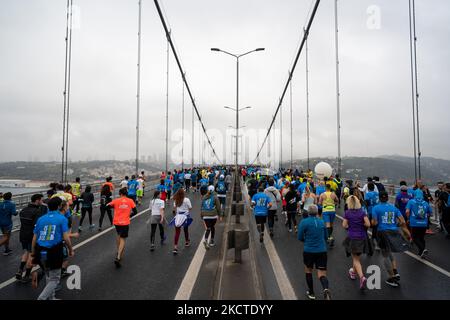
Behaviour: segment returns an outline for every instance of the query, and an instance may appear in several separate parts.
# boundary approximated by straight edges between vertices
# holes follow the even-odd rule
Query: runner
[[[434,212],[435,212],[435,219],[438,223],[439,224],[437,228],[441,231],[445,230],[444,229],[442,226],[442,209],[440,206],[440,200],[439,202],[440,195],[443,191],[444,193],[444,182],[441,181],[437,183],[437,187],[438,187],[434,194],[435,195],[434,199],[435,199],[434,205],[436,209]]]
[[[307,185],[303,194],[302,201],[302,207],[301,205],[302,210],[302,214],[303,218],[307,218],[308,216],[308,212],[309,206],[318,204],[317,203],[317,197],[312,191],[311,193],[311,188],[308,186]]]
[[[229,188],[227,188],[224,175],[220,175],[218,182],[216,184],[215,189],[217,193],[217,197],[219,198],[220,203],[220,207],[221,212],[225,212],[226,194]]]
[[[364,200],[365,200],[366,205],[368,213],[368,217],[371,222],[372,219],[372,213],[374,206],[378,204],[379,202],[379,195],[378,191],[375,191],[376,187],[376,185],[372,182],[368,182],[367,187],[368,191],[366,192]],[[379,246],[376,239],[377,239],[377,226],[373,225],[372,228],[372,243],[375,248],[376,251],[380,250]]]
[[[16,216],[18,213],[16,210],[16,206],[12,199],[12,192],[6,192],[3,196],[3,200],[0,204],[0,230],[4,236],[0,241],[0,247],[4,245],[4,251],[3,255],[6,256],[11,255],[12,251],[9,247],[9,243],[11,235],[12,227],[13,227],[12,216]]]
[[[288,227],[288,231],[292,233],[292,222],[296,233],[297,229],[297,225],[296,216],[299,209],[299,202],[300,200],[298,194],[295,190],[296,189],[294,184],[290,184],[289,186],[289,190],[284,197],[286,202],[286,207],[287,219],[286,224]]]
[[[81,232],[83,231],[82,225],[86,215],[86,213],[88,213],[89,223],[89,229],[93,229],[95,226],[95,224],[93,224],[92,217],[93,209],[94,195],[91,191],[91,186],[87,185],[84,192],[82,194],[80,199],[82,204],[81,207],[81,218],[79,224],[78,231]],[[109,184],[104,183],[103,186],[108,186],[109,188]]]
[[[328,236],[328,242],[331,248],[334,246],[334,238],[332,237],[333,229],[333,224],[335,219],[336,211],[336,206],[338,202],[338,198],[337,198],[336,194],[331,191],[331,187],[329,183],[326,184],[326,189],[325,193],[321,194],[319,198],[319,203],[322,207],[322,216],[324,221],[326,225]]]
[[[73,205],[74,213],[74,214],[79,215],[80,213],[80,203],[81,191],[82,187],[80,181],[81,181],[79,177],[78,176],[75,180],[75,183],[72,184],[72,192],[75,197],[74,206]]]
[[[203,177],[199,182],[200,186],[200,192],[205,192],[205,190],[207,191],[209,181],[208,179]]]
[[[150,243],[151,243],[150,247],[150,251],[154,251],[155,247],[155,240],[156,228],[159,227],[160,236],[161,240],[161,245],[163,245],[166,238],[164,232],[164,228],[163,223],[165,219],[165,201],[161,197],[161,191],[155,190],[153,198],[150,204],[151,213],[149,222],[151,226]]]
[[[314,268],[317,269],[319,279],[323,289],[323,295],[325,300],[331,300],[331,294],[329,288],[329,284],[327,276],[327,249],[326,245],[327,237],[327,232],[323,220],[317,217],[318,209],[316,205],[310,205],[308,211],[308,218],[302,219],[298,232],[298,240],[304,242],[303,251],[303,257],[305,268],[305,275],[308,288],[306,292],[307,297],[311,300],[317,299],[314,293],[312,272]]]
[[[47,206],[43,205],[43,194],[36,194],[31,197],[31,202],[28,206],[21,210],[19,215],[21,224],[20,229],[19,238],[22,245],[23,253],[20,264],[19,269],[15,276],[17,280],[21,281],[24,283],[31,281],[30,276],[32,268],[32,260],[31,256],[32,248],[32,243],[34,227],[38,219],[42,216],[46,214],[48,210]],[[23,272],[26,266],[25,276],[23,276]]]
[[[388,203],[389,197],[386,191],[380,193],[380,203],[373,208],[372,215],[372,226],[378,226],[377,235],[377,241],[383,257],[383,263],[390,277],[386,281],[387,284],[393,287],[399,287],[400,276],[397,269],[397,264],[392,253],[398,252],[402,252],[408,249],[408,246],[403,239],[399,231],[399,225],[404,234],[408,237],[409,241],[411,241],[411,236],[401,212],[394,206]]]
[[[72,258],[74,254],[69,233],[68,220],[57,211],[63,200],[57,197],[50,200],[48,205],[49,212],[37,220],[34,230],[34,234],[32,242],[32,250],[33,264],[41,266],[45,273],[46,277],[46,285],[37,300],[55,300],[55,291],[60,281],[61,276],[61,272],[64,256],[64,242],[68,249],[68,256]],[[37,286],[37,271],[32,274],[34,286]]]
[[[136,206],[134,201],[128,197],[128,191],[125,187],[119,190],[119,194],[120,198],[114,199],[107,205],[114,208],[114,216],[113,223],[116,229],[117,234],[117,238],[116,242],[117,246],[117,254],[114,262],[117,268],[120,268],[122,260],[125,247],[125,243],[129,233],[130,217],[137,214]]]
[[[324,181],[320,181],[316,188],[316,192],[315,192],[318,199],[320,198],[321,194],[325,193],[326,189],[325,187],[325,183]],[[317,205],[318,207],[318,215],[321,216],[322,216],[322,205],[318,203]]]
[[[193,220],[190,215],[190,211],[192,210],[192,205],[190,199],[185,197],[184,189],[181,188],[174,196],[174,213],[177,213],[172,220],[169,225],[174,226],[175,228],[175,233],[173,254],[178,254],[178,243],[181,231],[182,226],[184,230],[185,240],[185,247],[189,247],[190,243],[188,227],[189,227]]]
[[[337,187],[335,192],[338,199],[338,206],[340,209],[340,203],[342,195],[342,192],[343,184],[339,174],[336,174],[333,180]]]
[[[164,181],[166,194],[167,194],[166,202],[170,200],[171,198],[172,189],[173,185],[173,182],[170,170]]]
[[[371,190],[368,189],[368,185],[371,183],[373,183],[373,179],[372,177],[368,177],[367,180],[367,182],[361,190],[364,194],[364,195]],[[379,189],[378,191],[376,184],[375,187],[373,191],[379,192]]]
[[[426,231],[428,226],[428,220],[432,213],[432,210],[430,206],[423,198],[423,192],[419,189],[415,191],[415,197],[408,202],[406,206],[406,215],[409,219],[409,225],[411,229],[411,233],[414,244],[418,247],[418,254],[421,258],[425,258],[428,254],[428,250],[426,249],[425,236]]]
[[[140,175],[137,180],[137,189],[136,193],[137,197],[137,204],[140,206],[142,204],[142,200],[144,193],[144,180],[142,175]]]
[[[106,214],[107,214],[111,225],[112,227],[113,223],[112,210],[110,206],[107,205],[112,201],[112,193],[110,189],[109,185],[104,185],[102,188],[100,195],[100,214],[98,231],[102,231],[103,220],[105,215]]]
[[[251,204],[257,225],[257,229],[259,233],[260,237],[260,243],[264,243],[264,226],[267,220],[268,211],[273,205],[269,196],[264,193],[264,187],[261,186],[258,190],[258,192],[253,196],[251,200]]]
[[[129,177],[127,176],[125,176],[124,180],[120,182],[120,188],[128,188]]]
[[[251,200],[255,194],[256,194],[258,190],[257,191],[258,182],[255,177],[255,174],[252,172],[250,176],[250,178],[247,182],[248,192],[248,196],[249,194],[250,200]]]
[[[101,186],[104,187],[102,186],[107,185],[109,186],[112,193],[114,193],[115,188],[112,182],[112,177],[110,176],[105,179],[107,181]]]
[[[268,221],[269,233],[270,237],[274,237],[274,223],[278,208],[278,203],[281,202],[281,195],[277,188],[275,188],[274,183],[275,183],[273,179],[269,179],[268,183],[268,187],[264,190],[264,192],[270,199],[270,203],[271,201],[272,205],[268,212]]]
[[[164,179],[161,179],[160,182],[160,184],[155,187],[156,191],[159,191],[160,193],[160,199],[165,202],[166,202],[167,198],[166,187],[165,188],[165,183]]]
[[[367,235],[367,229],[371,225],[366,213],[362,208],[361,204],[357,197],[352,195],[347,199],[346,204],[347,209],[345,212],[344,219],[342,225],[344,229],[347,229],[348,234],[343,244],[346,251],[347,257],[352,256],[352,266],[349,270],[349,277],[354,281],[358,275],[360,282],[360,291],[365,289],[367,280],[364,274],[360,259],[361,254],[370,253],[370,244]]]
[[[185,188],[186,192],[189,192],[191,188],[191,179],[192,175],[190,169],[188,172],[186,169],[184,177],[185,181]]]
[[[198,190],[198,185],[197,183],[199,175],[197,170],[193,170],[192,174],[191,175],[191,184],[193,192],[197,192]]]
[[[221,209],[221,203],[218,197],[214,191],[214,186],[209,186],[206,193],[203,191],[201,194],[202,198],[201,199],[201,217],[203,220],[206,231],[205,232],[204,239],[203,243],[206,249],[215,246],[214,238],[215,236],[215,226],[219,217],[222,219],[223,213]],[[210,236],[210,242],[207,241]]]
[[[136,176],[134,175],[132,175],[131,179],[128,183],[128,197],[134,201],[135,204],[137,200],[137,191],[139,183],[136,180]]]
[[[447,239],[450,239],[450,183],[446,183],[445,186],[444,191],[441,192],[439,196],[439,203],[440,203],[439,207],[441,208],[442,214],[442,225]]]
[[[406,185],[400,187],[400,192],[396,195],[395,204],[395,205],[400,211],[406,222],[407,220],[408,222],[408,218],[406,214],[406,207],[409,201],[414,198],[407,192],[408,189]]]

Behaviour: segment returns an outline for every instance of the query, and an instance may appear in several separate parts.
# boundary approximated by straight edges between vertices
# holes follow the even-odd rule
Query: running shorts
[[[334,212],[323,212],[322,214],[324,222],[327,223],[333,223],[335,219],[336,213]]]
[[[142,197],[143,195],[143,190],[137,190],[137,197]]]
[[[30,241],[21,241],[22,249],[28,252],[32,252],[32,242]]]
[[[256,224],[265,224],[267,220],[267,216],[255,216]]]
[[[119,236],[119,237],[123,238],[127,238],[128,237],[129,229],[129,225],[119,226],[121,225],[115,225],[116,231]]]
[[[316,253],[304,252],[303,255],[304,265],[308,268],[312,269],[317,268],[315,269],[326,271],[327,269],[327,253],[325,252]]]

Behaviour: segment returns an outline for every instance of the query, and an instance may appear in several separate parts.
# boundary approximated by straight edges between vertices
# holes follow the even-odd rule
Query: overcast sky
[[[253,110],[241,112],[241,124],[248,128],[266,130],[276,107],[297,49],[312,0],[165,0],[160,2],[167,16],[175,43],[200,112],[207,128],[224,132],[229,125],[235,125],[235,114],[222,106],[235,107],[235,59],[224,54],[210,51],[213,46],[235,53],[241,53],[264,46],[267,50],[242,57],[240,68],[240,106],[252,106]],[[408,0],[340,0],[339,5],[340,35],[342,129],[342,154],[350,156],[373,156],[385,154],[412,155],[411,94],[409,49]],[[73,37],[70,136],[70,160],[99,159],[132,159],[135,153],[137,32],[138,0],[74,0],[76,17]],[[23,160],[59,160],[62,136],[66,1],[44,0],[1,0],[0,21],[0,151],[0,161]],[[418,67],[420,98],[421,142],[423,155],[450,159],[449,125],[450,43],[450,2],[446,0],[417,0]],[[310,34],[310,92],[311,156],[335,156],[337,152],[336,141],[336,108],[333,0],[322,0]],[[141,154],[148,155],[165,152],[166,39],[153,0],[143,0],[141,126]],[[302,53],[293,81],[294,158],[304,158],[306,154],[305,60]],[[169,105],[170,133],[181,126],[181,79],[172,55],[170,65]],[[283,112],[285,160],[289,155],[289,99],[285,99]],[[373,4],[380,9],[380,28],[368,28],[368,19],[374,18],[367,11]],[[190,129],[191,107],[186,94],[186,128]]]

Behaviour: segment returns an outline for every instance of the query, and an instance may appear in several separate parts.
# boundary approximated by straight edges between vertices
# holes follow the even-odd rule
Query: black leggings
[[[82,216],[79,224],[80,228],[82,225],[87,212],[89,216],[89,224],[92,225],[92,214],[93,208],[91,207],[89,208],[82,208],[81,211]]]
[[[204,219],[205,227],[206,225],[205,240],[207,240],[208,239],[210,234],[211,234],[211,240],[213,240],[215,235],[215,225],[217,221],[217,219]]]
[[[295,211],[288,211],[287,214],[287,218],[288,228],[291,229],[292,229],[292,221],[294,226],[297,226],[296,216],[297,212]]]
[[[107,206],[102,206],[100,207],[100,211],[99,226],[101,229],[103,221],[105,214],[105,212],[108,216],[109,220],[112,226],[113,217],[112,219],[112,211],[111,207]]]
[[[414,243],[415,244],[416,244],[419,250],[419,254],[421,254],[425,248],[425,238],[426,228],[424,227],[412,227],[411,229],[411,233]]]
[[[155,240],[156,229],[158,225],[159,226],[159,230],[161,239],[162,241],[164,238],[164,228],[162,224],[160,223],[156,224],[151,224],[151,234],[150,236],[151,244],[154,244]]]
[[[274,222],[277,211],[278,210],[269,210],[268,213],[268,226],[270,230],[272,230],[274,226]]]

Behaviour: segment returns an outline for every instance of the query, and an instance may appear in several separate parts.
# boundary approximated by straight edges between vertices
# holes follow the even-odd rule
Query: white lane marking
[[[404,253],[414,259],[428,266],[433,269],[450,278],[450,272],[449,272],[442,268],[426,260],[421,258],[415,254],[409,251],[405,251]],[[336,217],[342,220],[344,220],[342,216],[336,214]],[[367,232],[371,235],[372,235],[372,232],[370,231]]]
[[[276,280],[282,296],[284,300],[298,300],[294,290],[288,277],[286,271],[276,250],[272,240],[266,228],[265,229],[265,246]],[[245,190],[244,194],[247,207],[247,212],[252,215],[252,211],[249,207],[248,200],[249,202],[247,187],[244,183],[244,188],[241,190]]]
[[[267,251],[275,276],[283,298],[283,300],[298,300],[294,290],[288,278],[287,274],[279,256],[274,246],[273,242],[268,233],[267,229],[265,229],[265,238],[269,240],[265,240],[265,247]]]
[[[109,227],[103,231],[81,242],[74,246],[73,247],[74,250],[80,248],[80,247],[85,245],[103,235],[114,229],[114,227]],[[8,280],[0,284],[0,290],[16,282],[17,281],[15,277],[13,277]],[[131,218],[131,220],[132,220],[140,216],[146,212],[147,212],[151,209],[148,208],[140,212]],[[39,269],[39,267],[37,267],[33,268],[33,272],[34,271]]]
[[[191,295],[203,262],[206,250],[203,245],[203,236],[200,242],[194,256],[186,273],[176,295],[174,300],[190,300]]]

